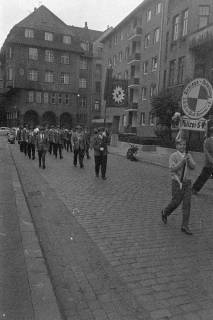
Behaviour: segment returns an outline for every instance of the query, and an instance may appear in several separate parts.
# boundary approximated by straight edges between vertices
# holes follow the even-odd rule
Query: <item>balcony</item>
[[[207,50],[212,50],[213,48],[213,25],[210,25],[190,35],[189,40],[189,48],[192,50],[200,50],[198,51]]]
[[[128,88],[133,88],[141,86],[140,85],[140,78],[138,77],[134,77],[130,79],[129,82]]]
[[[124,110],[128,112],[130,111],[137,112],[138,108],[138,102],[129,102],[128,107],[128,109]]]
[[[142,28],[140,27],[136,27],[132,29],[129,35],[128,39],[129,41],[136,40],[140,40],[142,35]]]
[[[137,63],[141,61],[141,54],[139,53],[134,53],[129,57],[128,61],[128,65],[129,64]]]

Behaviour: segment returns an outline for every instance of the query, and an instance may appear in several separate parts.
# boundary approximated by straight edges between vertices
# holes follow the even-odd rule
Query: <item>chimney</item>
[[[86,21],[85,24],[84,28],[87,29],[88,29],[88,26]]]
[[[35,8],[34,6],[34,13],[37,9],[36,6]]]

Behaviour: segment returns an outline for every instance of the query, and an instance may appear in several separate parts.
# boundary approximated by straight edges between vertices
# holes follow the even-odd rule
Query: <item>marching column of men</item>
[[[48,152],[56,158],[57,160],[58,154],[60,159],[63,159],[62,150],[73,152],[73,165],[76,167],[79,163],[80,168],[84,168],[84,156],[86,155],[87,159],[90,159],[89,151],[92,146],[94,149],[95,169],[95,173],[98,178],[99,174],[99,170],[101,170],[101,175],[104,180],[106,179],[107,153],[108,136],[107,131],[103,128],[94,131],[93,141],[91,141],[88,128],[83,129],[81,126],[77,126],[74,131],[70,129],[70,130],[52,126],[48,129],[43,127],[35,128],[24,126],[25,127],[20,127],[17,133],[17,139],[20,146],[20,151],[33,160],[35,159],[35,153],[37,149],[38,157],[39,167],[45,169],[46,167],[46,153]]]

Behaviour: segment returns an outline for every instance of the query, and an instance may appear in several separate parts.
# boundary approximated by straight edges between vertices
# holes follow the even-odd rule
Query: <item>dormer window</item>
[[[34,38],[34,30],[30,29],[25,29],[25,38]]]
[[[65,35],[63,37],[63,43],[66,44],[71,44],[71,36]]]
[[[53,41],[53,34],[49,32],[45,32],[45,40],[48,41]]]

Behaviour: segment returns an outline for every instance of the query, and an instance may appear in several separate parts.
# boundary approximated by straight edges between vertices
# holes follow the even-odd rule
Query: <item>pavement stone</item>
[[[148,159],[135,163],[125,160],[123,155],[109,154],[107,174],[109,178],[105,181],[94,177],[94,160],[85,160],[85,169],[72,167],[72,153],[64,153],[64,160],[57,160],[47,155],[47,170],[40,170],[36,161],[31,161],[18,151],[16,146],[11,146],[12,151],[20,176],[36,229],[47,263],[57,298],[64,313],[65,318],[84,319],[87,309],[90,319],[96,319],[98,315],[109,320],[117,315],[117,319],[191,319],[204,319],[213,315],[213,278],[211,273],[213,262],[212,229],[213,223],[212,212],[212,180],[209,180],[198,197],[193,197],[192,202],[191,228],[195,231],[193,237],[188,237],[180,232],[181,208],[171,216],[166,226],[161,223],[160,211],[170,199],[170,181],[166,161],[166,157],[162,155],[160,164],[158,155],[153,153],[151,163]],[[199,174],[200,162],[195,174]],[[197,306],[197,310],[192,308]]]

